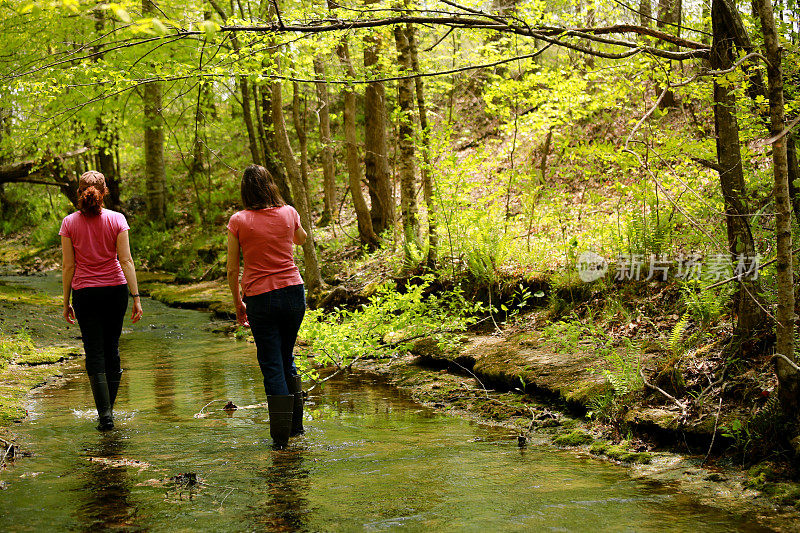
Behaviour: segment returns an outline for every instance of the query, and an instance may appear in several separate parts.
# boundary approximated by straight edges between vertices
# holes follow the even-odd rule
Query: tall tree
[[[272,92],[271,85],[268,84],[260,89],[262,119],[260,122],[262,126],[261,143],[265,156],[265,161],[264,165],[272,175],[284,200],[294,205],[293,195],[289,185],[289,181],[286,172],[279,156],[278,143],[276,137],[276,132],[272,112]]]
[[[728,245],[731,256],[735,262],[738,257],[755,258],[756,251],[750,224],[751,211],[748,207],[748,200],[740,150],[739,128],[736,117],[736,98],[734,88],[728,83],[720,83],[717,79],[713,82],[714,110],[718,169],[726,213]],[[713,39],[710,62],[712,68],[718,70],[731,69],[735,60],[736,26],[741,24],[736,12],[730,12],[728,4],[720,0],[714,0],[712,10],[712,29]],[[748,276],[742,279],[736,296],[737,320],[736,337],[740,342],[748,338],[766,318],[759,300],[761,291],[757,279]]]
[[[114,160],[114,148],[117,143],[118,134],[104,117],[102,111],[97,114],[95,126],[96,134],[94,144],[96,148],[96,166],[105,177],[109,192],[106,203],[110,209],[120,210],[120,188]],[[95,9],[95,28],[98,35],[102,35],[105,28],[105,12],[101,9]],[[92,48],[96,55],[92,60],[97,63],[103,57],[99,39],[98,44]]]
[[[308,197],[304,189],[300,169],[293,153],[286,128],[282,105],[282,85],[278,77],[272,81],[271,89],[272,119],[275,131],[275,137],[279,155],[284,165],[294,193],[295,206],[300,216],[302,225],[309,235],[303,245],[305,270],[305,283],[310,293],[317,293],[322,288],[322,281],[318,263],[310,207],[307,200]],[[277,53],[273,57],[276,72],[280,69]]]
[[[644,27],[650,27],[652,20],[652,0],[640,0],[639,5],[639,24]]]
[[[374,231],[380,235],[395,222],[395,204],[388,158],[385,91],[384,82],[374,81],[367,84],[365,90],[365,134],[364,138],[365,152],[365,176],[368,186],[371,202],[370,212]],[[367,76],[372,79],[380,78],[379,57],[382,42],[378,32],[372,32],[364,37],[363,60]]]
[[[309,169],[306,124],[306,96],[301,94],[300,84],[296,81],[293,81],[292,86],[293,91],[292,96],[292,114],[294,126],[300,149],[300,166],[302,183],[306,194],[309,207],[312,205],[308,177]]]
[[[323,59],[317,54],[313,59],[313,65],[315,73],[315,86],[318,102],[318,112],[323,176],[324,206],[322,215],[319,222],[320,227],[332,222],[336,208],[336,196],[335,167],[331,137],[330,120],[330,98]]]
[[[250,85],[246,77],[242,76],[238,76],[236,81],[240,94],[240,103],[242,110],[242,116],[248,136],[248,146],[250,150],[252,160],[254,164],[265,165],[264,157],[261,151],[253,121],[252,108],[252,93]],[[232,33],[230,37],[232,46],[236,56],[240,56],[241,52],[241,45],[236,33]],[[223,20],[227,20],[228,16],[216,0],[209,0],[209,2],[216,12]],[[235,11],[231,3],[232,11]],[[245,13],[240,13],[244,17]]]
[[[682,16],[682,0],[659,0],[658,5],[657,27],[666,32],[674,35],[680,38],[680,31]],[[677,104],[673,90],[666,89],[666,93],[658,106],[662,109],[675,108]],[[669,63],[671,68],[671,60]]]
[[[144,117],[145,173],[147,208],[149,220],[156,222],[164,222],[166,215],[166,174],[164,158],[164,140],[162,110],[162,90],[161,83],[156,81],[145,84],[143,91]],[[142,14],[153,16],[156,12],[156,7],[152,0],[142,0]]]
[[[362,244],[369,249],[377,248],[378,240],[373,230],[371,216],[362,193],[361,174],[361,167],[356,134],[356,105],[355,90],[353,85],[346,85],[344,89],[344,124],[346,153],[350,190],[356,214],[360,240]],[[348,77],[355,80],[355,73],[350,57],[348,43],[343,39],[337,47],[337,53]]]
[[[777,247],[776,252],[777,301],[776,326],[776,349],[779,356],[776,362],[779,385],[779,396],[784,412],[797,419],[800,406],[800,373],[789,363],[796,360],[794,352],[794,335],[795,301],[793,285],[791,213],[788,178],[788,162],[786,146],[783,83],[783,75],[781,61],[781,49],[771,0],[752,0],[757,7],[763,33],[765,54],[767,61],[768,93],[770,108],[771,132],[773,136],[772,149]]]
[[[407,260],[412,248],[419,248],[419,227],[415,177],[415,155],[413,123],[414,89],[414,81],[408,77],[398,80],[398,105],[399,109],[398,128],[398,145],[399,151],[398,172],[400,181],[401,203],[401,212],[403,220],[404,238]],[[408,38],[404,27],[398,24],[394,29],[395,38],[401,77],[412,73],[411,56]]]
[[[421,144],[420,149],[423,159],[423,164],[420,172],[427,212],[428,228],[428,248],[426,264],[429,269],[435,269],[437,261],[437,248],[436,213],[433,195],[433,186],[431,172],[429,128],[427,120],[427,113],[423,80],[422,76],[417,76],[414,80],[421,135]],[[414,25],[408,24],[406,28],[408,38],[412,69],[415,74],[420,74],[417,39],[417,32]]]

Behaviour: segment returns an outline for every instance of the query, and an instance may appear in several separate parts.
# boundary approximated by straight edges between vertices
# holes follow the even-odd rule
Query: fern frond
[[[685,313],[673,328],[668,340],[668,344],[669,348],[672,352],[676,352],[679,348],[684,333],[688,325],[690,317],[689,313]]]

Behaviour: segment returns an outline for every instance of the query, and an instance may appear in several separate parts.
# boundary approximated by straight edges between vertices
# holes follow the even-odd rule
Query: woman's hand
[[[69,303],[65,303],[63,310],[63,316],[66,321],[71,324],[75,324],[76,323],[74,311],[73,307]]]
[[[131,318],[132,323],[136,323],[143,315],[143,311],[140,299],[138,296],[133,299],[133,307],[132,311]]]
[[[246,310],[246,304],[240,300],[235,304],[236,308],[237,323],[242,326],[248,328],[250,327],[247,317]]]

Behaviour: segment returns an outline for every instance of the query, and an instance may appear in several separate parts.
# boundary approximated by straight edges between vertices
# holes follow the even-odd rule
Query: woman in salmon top
[[[245,169],[241,183],[241,197],[244,209],[234,214],[228,224],[227,278],[236,309],[237,320],[240,325],[251,328],[257,349],[257,357],[262,374],[267,398],[273,448],[282,450],[288,443],[288,437],[303,433],[302,419],[303,407],[301,380],[294,363],[293,349],[305,311],[305,297],[303,280],[293,258],[293,244],[303,245],[307,235],[301,225],[297,211],[283,201],[269,172],[263,166],[251,165]],[[240,248],[244,262],[244,271],[241,281],[244,296],[240,296],[239,269]]]
[[[130,252],[127,222],[123,214],[102,208],[103,198],[107,193],[104,175],[96,171],[89,171],[80,176],[78,210],[63,219],[60,231],[62,246],[63,317],[71,324],[78,322],[86,356],[86,367],[99,418],[98,430],[108,430],[114,427],[112,411],[122,375],[118,345],[128,301],[128,289],[133,299],[132,322],[136,322],[142,317],[142,312],[133,260]]]

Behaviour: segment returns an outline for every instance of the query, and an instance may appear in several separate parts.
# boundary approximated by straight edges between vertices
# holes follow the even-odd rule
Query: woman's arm
[[[116,242],[117,255],[129,288],[130,293],[133,295],[133,307],[131,317],[133,323],[137,322],[142,316],[143,312],[141,304],[141,299],[139,295],[137,278],[135,271],[135,267],[130,250],[128,230],[124,230],[118,234]]]
[[[306,242],[307,234],[305,230],[304,230],[302,226],[298,226],[298,227],[293,236],[293,243],[297,245],[302,245]]]
[[[75,271],[74,249],[70,238],[62,235],[61,237],[62,249],[62,275],[63,297],[63,315],[66,321],[71,324],[75,324],[75,318],[74,311],[70,303],[71,285]]]
[[[239,277],[240,267],[240,260],[239,256],[240,246],[238,238],[229,230],[227,244],[227,280],[233,299],[236,310],[237,322],[244,327],[249,327],[246,312],[246,307],[240,295]]]

